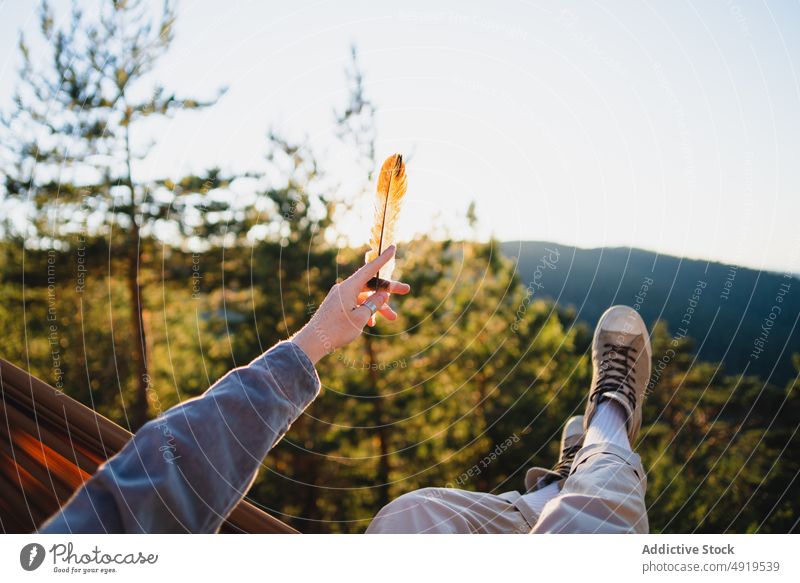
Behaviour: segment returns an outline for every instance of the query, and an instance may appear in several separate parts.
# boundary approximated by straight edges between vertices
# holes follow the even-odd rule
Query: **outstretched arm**
[[[397,317],[387,304],[389,292],[403,294],[410,290],[406,284],[392,283],[388,290],[369,295],[365,290],[368,281],[395,252],[392,247],[381,256],[332,289],[309,323],[289,341],[281,342],[246,366],[232,370],[200,397],[184,402],[143,426],[121,451],[98,469],[97,473],[39,531],[44,533],[143,532],[216,532],[231,511],[247,492],[265,456],[319,392],[320,384],[314,365],[320,358],[355,339],[373,317],[370,308],[361,304],[367,299],[389,320]]]

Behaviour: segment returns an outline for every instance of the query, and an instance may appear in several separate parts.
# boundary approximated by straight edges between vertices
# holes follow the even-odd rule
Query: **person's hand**
[[[377,258],[366,264],[345,280],[333,286],[311,320],[291,340],[302,349],[314,364],[322,357],[351,342],[360,335],[367,324],[374,325],[377,312],[389,320],[395,320],[398,316],[388,304],[390,293],[405,295],[410,291],[410,286],[404,283],[391,281],[378,292],[368,291],[367,284],[395,254],[395,246],[390,246]]]

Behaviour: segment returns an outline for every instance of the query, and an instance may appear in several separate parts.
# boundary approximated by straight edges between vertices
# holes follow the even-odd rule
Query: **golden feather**
[[[401,154],[394,154],[385,160],[380,170],[377,183],[374,221],[371,232],[370,249],[367,253],[365,259],[367,263],[379,256],[381,252],[394,243],[396,222],[398,218],[402,200],[407,190],[407,181],[404,163]],[[395,262],[393,257],[379,272],[376,279],[390,280]]]

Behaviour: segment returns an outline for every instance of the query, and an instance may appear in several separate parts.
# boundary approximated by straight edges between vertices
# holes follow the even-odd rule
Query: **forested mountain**
[[[673,334],[689,336],[696,341],[696,353],[701,360],[722,362],[726,372],[756,374],[765,379],[782,384],[796,375],[791,355],[800,351],[800,280],[793,276],[659,254],[639,249],[617,248],[583,249],[554,243],[533,241],[512,241],[501,244],[502,252],[515,262],[521,279],[534,297],[553,299],[561,305],[575,308],[577,319],[593,325],[608,305],[623,304],[637,307],[649,326],[663,319]]]

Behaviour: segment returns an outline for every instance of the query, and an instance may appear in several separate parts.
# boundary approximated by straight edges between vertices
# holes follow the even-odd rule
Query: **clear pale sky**
[[[408,169],[410,188],[399,233],[406,238],[429,229],[432,222],[448,224],[456,235],[466,235],[464,216],[469,201],[476,201],[482,238],[551,240],[584,247],[629,245],[682,256],[733,262],[761,269],[800,271],[800,2],[522,2],[268,2],[184,1],[180,6],[176,43],[155,74],[179,94],[209,96],[222,84],[230,90],[216,107],[201,114],[187,114],[156,128],[158,145],[137,172],[173,175],[214,165],[235,170],[257,166],[265,153],[265,131],[272,126],[296,136],[304,135],[335,160],[332,109],[345,103],[346,87],[343,72],[352,42],[359,46],[369,94],[378,105],[380,156],[398,151],[412,154]],[[0,107],[7,108],[16,75],[18,29],[35,30],[37,2],[11,0],[0,3]],[[369,201],[363,200],[364,218],[368,223]]]

